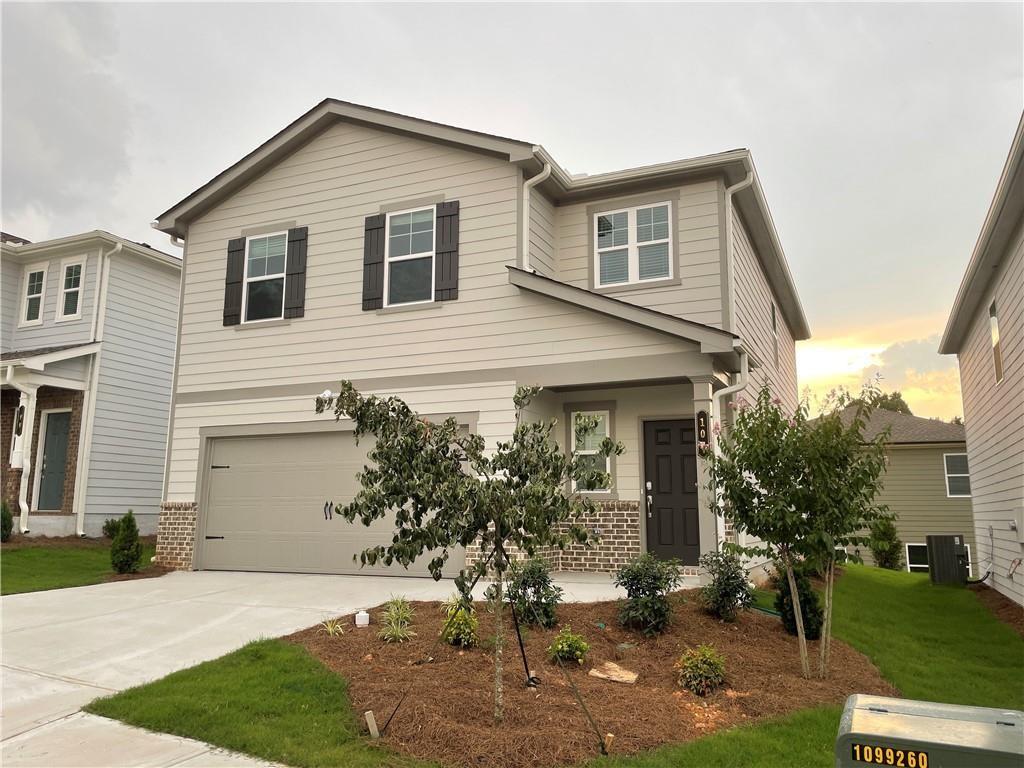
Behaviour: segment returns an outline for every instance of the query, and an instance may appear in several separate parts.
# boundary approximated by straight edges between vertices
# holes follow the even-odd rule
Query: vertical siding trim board
[[[383,213],[365,218],[363,276],[362,307],[363,311],[381,309],[383,305],[384,275],[385,229],[387,215]]]
[[[459,246],[459,200],[436,204],[435,265],[435,301],[454,300],[458,298]]]
[[[299,227],[288,230],[287,239],[287,256],[283,318],[300,318],[304,316],[305,289],[306,283],[307,237],[307,227]]]
[[[240,325],[241,317],[246,241],[245,237],[230,240],[228,244],[225,283],[223,319],[223,326]]]

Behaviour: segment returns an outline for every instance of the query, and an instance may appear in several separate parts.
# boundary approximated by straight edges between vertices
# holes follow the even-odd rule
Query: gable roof
[[[550,163],[552,175],[538,187],[558,204],[649,189],[697,178],[724,177],[729,186],[753,175],[753,184],[737,193],[734,199],[760,255],[782,311],[796,340],[810,338],[809,327],[749,150],[743,149],[595,175],[571,175],[541,146],[534,143],[466,129],[334,99],[325,99],[285,128],[157,217],[151,226],[174,237],[185,238],[188,223],[265,172],[336,121],[341,120],[489,154],[518,165],[531,177]]]
[[[965,426],[881,409],[875,409],[865,427],[863,435],[866,440],[874,440],[887,429],[891,430],[887,444],[916,444],[965,442]],[[848,424],[853,419],[854,409],[850,406],[841,415],[844,422]]]
[[[1024,114],[1022,114],[1013,142],[980,233],[952,307],[939,347],[940,354],[953,354],[958,353],[980,303],[985,297],[1024,211]]]

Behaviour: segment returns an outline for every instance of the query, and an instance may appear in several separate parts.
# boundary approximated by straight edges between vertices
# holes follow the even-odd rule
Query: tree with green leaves
[[[394,520],[392,543],[368,548],[358,556],[362,564],[398,563],[406,567],[428,552],[431,557],[428,568],[437,581],[452,548],[478,544],[481,554],[471,568],[462,569],[455,583],[464,599],[469,600],[472,582],[492,571],[496,604],[494,721],[503,721],[504,578],[514,549],[533,558],[543,547],[563,549],[571,543],[588,544],[592,538],[583,521],[596,510],[593,500],[568,491],[607,488],[612,478],[592,456],[561,450],[553,437],[556,421],[536,422],[524,419],[524,410],[541,388],[520,386],[513,397],[516,419],[513,436],[489,451],[482,436],[466,432],[453,417],[437,422],[421,417],[398,397],[363,396],[347,381],[342,381],[339,394],[326,393],[316,399],[316,412],[333,411],[336,419],[350,419],[356,440],[372,435],[375,441],[368,453],[370,464],[358,476],[361,487],[354,499],[338,513],[349,522],[360,521],[366,525],[383,517]],[[584,445],[597,428],[597,418],[580,415],[573,425],[576,445]],[[604,437],[597,449],[597,456],[621,455],[623,445]]]
[[[870,408],[890,411],[910,415],[914,415],[899,390],[887,393],[873,387],[866,387],[860,398],[852,401],[852,403],[862,403]]]

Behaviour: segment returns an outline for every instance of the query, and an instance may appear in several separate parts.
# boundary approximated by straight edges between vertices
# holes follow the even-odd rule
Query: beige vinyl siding
[[[985,300],[980,303],[959,354],[960,372],[972,485],[975,527],[983,561],[991,559],[993,586],[1019,603],[1024,603],[1024,565],[1019,566],[1013,577],[1007,576],[1013,560],[1024,557],[1024,444],[1024,224],[1018,222],[1018,228]],[[997,384],[995,380],[989,321],[989,307],[994,298],[997,306],[1003,365],[1003,380]],[[1010,530],[1014,522],[1018,531]]]
[[[665,200],[671,200],[678,220],[678,242],[674,244],[678,257],[675,275],[682,281],[677,285],[607,292],[608,296],[662,312],[716,327],[722,327],[719,201],[719,180],[706,180],[665,190]],[[592,288],[590,273],[593,254],[590,250],[590,230],[594,223],[587,215],[587,207],[597,205],[600,201],[590,201],[557,207],[558,254],[558,274],[561,281],[586,289]],[[657,192],[644,192],[644,198],[656,196]]]
[[[540,274],[558,280],[556,255],[557,251],[556,208],[549,199],[538,190],[533,190],[530,197],[530,266]]]
[[[750,238],[742,218],[734,207],[733,212],[733,271],[735,331],[762,365],[750,371],[750,384],[743,394],[747,399],[753,399],[766,383],[787,409],[795,409],[798,401],[795,344],[792,334],[769,284],[760,258]],[[773,302],[775,303],[779,342],[779,365],[775,366],[771,316]]]
[[[966,453],[964,443],[932,446],[890,446],[887,451],[887,464],[878,501],[887,505],[896,516],[896,526],[903,543],[925,544],[928,534],[962,534],[969,545],[972,557],[976,561],[978,556],[971,512],[971,499],[963,497],[947,497],[944,455],[950,453]],[[873,564],[870,550],[864,546],[860,551],[865,562]],[[980,576],[975,563],[973,575]]]

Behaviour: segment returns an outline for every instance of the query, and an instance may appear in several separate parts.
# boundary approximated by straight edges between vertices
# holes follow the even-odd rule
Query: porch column
[[[707,463],[698,453],[697,467],[698,475],[698,497],[700,546],[701,554],[717,550],[724,537],[721,520],[711,510],[711,493],[708,488],[709,477]],[[695,417],[698,421],[697,443],[705,442],[713,449],[714,437],[711,431],[713,403],[712,399],[714,376],[701,377],[691,377],[693,389],[693,405]],[[706,435],[700,434],[701,423],[700,416],[703,412],[707,431]]]
[[[36,388],[17,384],[13,381],[13,376],[8,376],[8,381],[20,391],[19,405],[15,417],[15,435],[11,449],[10,462],[11,469],[21,469],[19,491],[20,533],[28,532],[29,503],[28,498],[29,479],[32,471],[32,438],[34,427],[36,404]],[[20,415],[21,429],[17,430]]]

